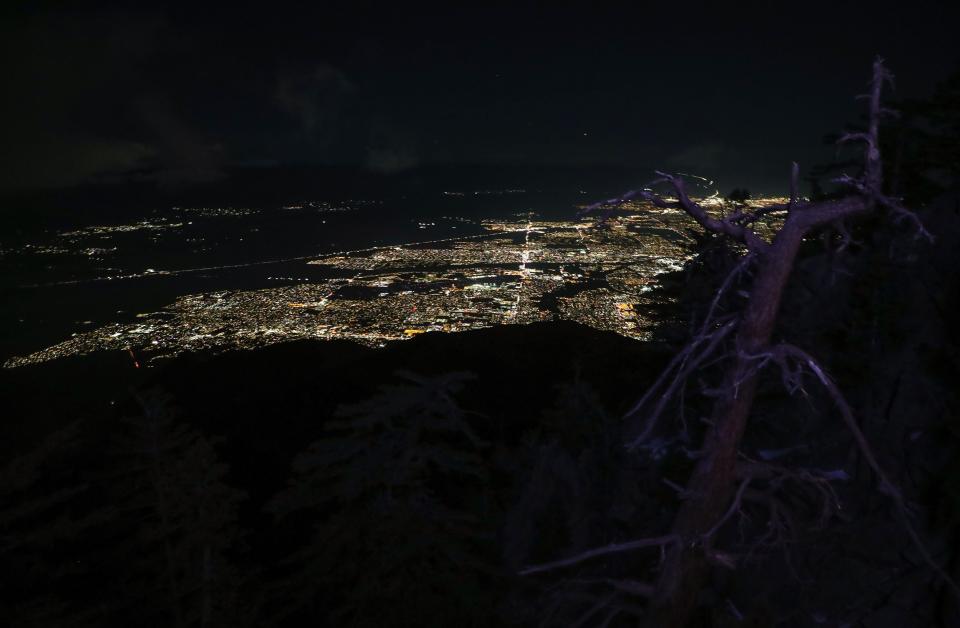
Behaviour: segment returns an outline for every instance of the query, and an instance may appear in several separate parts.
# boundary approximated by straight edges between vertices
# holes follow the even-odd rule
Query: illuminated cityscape
[[[302,260],[307,269],[324,270],[328,278],[268,277],[286,285],[252,290],[227,290],[185,295],[158,311],[137,314],[134,322],[115,323],[78,333],[54,346],[5,362],[7,368],[102,350],[125,350],[140,364],[190,351],[218,351],[253,348],[296,339],[345,339],[374,347],[426,333],[463,331],[500,325],[566,319],[636,339],[647,339],[655,323],[648,312],[660,297],[655,289],[658,275],[681,268],[690,254],[688,229],[696,227],[680,210],[654,208],[642,203],[630,203],[622,214],[600,225],[593,219],[559,221],[539,219],[534,213],[520,213],[507,220],[481,220],[482,234],[339,252]],[[314,208],[322,212],[347,211],[329,204],[288,205],[285,209]],[[219,210],[205,208],[188,212],[197,215],[229,215],[253,210]],[[127,227],[111,227],[113,231],[158,229],[158,224],[140,223]],[[430,228],[433,222],[419,222],[419,228]],[[172,274],[151,269],[146,274]]]

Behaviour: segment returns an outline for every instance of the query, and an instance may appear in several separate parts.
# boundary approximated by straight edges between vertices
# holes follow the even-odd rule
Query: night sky
[[[960,65],[958,34],[960,10],[937,3],[910,2],[899,5],[783,3],[778,7],[723,2],[705,6],[667,2],[621,10],[580,7],[546,8],[420,8],[408,3],[317,2],[295,9],[269,2],[257,6],[170,4],[135,10],[96,3],[27,3],[3,9],[0,35],[5,96],[2,101],[4,167],[0,171],[0,188],[48,187],[139,178],[180,185],[217,179],[230,167],[305,164],[349,164],[384,173],[399,173],[427,164],[565,164],[636,168],[641,182],[654,166],[719,178],[721,188],[745,186],[758,191],[782,191],[791,159],[807,166],[830,157],[822,136],[858,119],[854,97],[866,82],[872,57],[882,54],[898,79],[897,97],[923,97]]]

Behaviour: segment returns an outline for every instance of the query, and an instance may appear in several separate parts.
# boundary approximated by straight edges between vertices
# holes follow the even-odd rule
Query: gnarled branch
[[[800,348],[787,344],[781,344],[771,348],[769,352],[777,363],[785,364],[787,359],[797,360],[811,371],[826,390],[839,411],[844,422],[851,432],[858,447],[868,464],[878,479],[880,492],[889,496],[893,502],[902,524],[916,549],[926,564],[935,572],[960,600],[960,587],[930,555],[910,520],[909,510],[901,492],[882,469],[869,442],[853,416],[853,412],[842,393],[823,368],[814,358]]]
[[[608,555],[627,552],[650,547],[660,547],[672,544],[680,540],[678,536],[672,534],[659,537],[646,538],[622,543],[615,543],[602,547],[589,550],[568,558],[528,567],[520,571],[518,575],[530,575],[573,565],[595,558]]]

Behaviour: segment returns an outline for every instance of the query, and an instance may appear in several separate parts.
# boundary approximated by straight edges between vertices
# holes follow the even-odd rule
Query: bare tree
[[[908,535],[929,567],[960,597],[960,589],[926,551],[909,518],[904,498],[882,469],[842,394],[821,365],[803,349],[787,344],[770,344],[781,302],[803,239],[817,229],[832,226],[848,241],[844,222],[882,210],[890,211],[895,221],[911,223],[917,236],[933,240],[916,215],[903,207],[899,199],[884,194],[878,134],[881,117],[893,113],[881,105],[882,88],[893,79],[880,58],[874,62],[870,91],[862,97],[868,100],[868,125],[866,131],[843,135],[841,142],[861,142],[865,147],[863,173],[856,178],[845,175],[836,181],[849,192],[836,200],[808,201],[797,196],[799,168],[793,163],[790,202],[756,209],[746,206],[718,219],[690,197],[680,176],[657,172],[660,177],[643,188],[591,206],[588,210],[611,211],[631,198],[644,199],[661,208],[679,207],[709,232],[730,238],[746,248],[743,257],[720,287],[698,332],[626,417],[625,432],[629,449],[642,448],[651,438],[670,401],[696,368],[719,355],[726,363],[722,386],[712,392],[715,402],[693,472],[684,487],[677,487],[683,498],[670,531],[662,535],[598,548],[552,563],[530,567],[522,573],[536,573],[568,566],[600,556],[655,547],[663,553],[655,582],[634,587],[648,597],[645,624],[659,628],[687,626],[711,564],[733,566],[733,557],[714,545],[718,531],[739,511],[752,482],[794,480],[813,486],[826,503],[836,503],[828,474],[806,474],[747,459],[739,449],[755,399],[759,372],[766,366],[779,366],[784,384],[792,393],[802,385],[802,377],[811,375],[823,386],[849,429],[862,455],[878,479],[880,491],[890,497]],[[718,317],[719,302],[744,274],[753,275],[745,308],[736,316]],[[764,239],[753,226],[765,213],[785,211],[785,220],[771,240]],[[655,185],[669,184],[674,198],[666,198],[652,191]],[[775,504],[770,510],[771,524],[776,524]]]

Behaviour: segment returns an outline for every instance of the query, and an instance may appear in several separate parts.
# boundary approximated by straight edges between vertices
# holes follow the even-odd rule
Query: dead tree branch
[[[690,374],[715,352],[724,339],[735,329],[736,321],[732,320],[711,332],[699,335],[680,352],[645,395],[625,415],[625,419],[636,415],[647,403],[653,394],[664,384],[669,373],[676,369],[676,373],[665,390],[661,393],[653,410],[646,418],[646,424],[642,432],[627,445],[628,449],[636,449],[646,442],[656,427],[660,417],[677,390]],[[704,342],[706,346],[699,353],[695,352]]]
[[[913,544],[925,563],[932,569],[960,600],[960,587],[942,568],[929,553],[910,519],[910,512],[902,493],[884,472],[868,440],[853,416],[853,412],[839,388],[814,358],[800,348],[786,344],[781,344],[769,350],[778,364],[785,364],[788,359],[793,359],[807,367],[826,390],[839,411],[844,422],[852,434],[859,450],[878,479],[879,491],[889,497],[893,502],[901,522]]]
[[[715,318],[721,300],[729,291],[737,279],[745,273],[749,267],[758,258],[754,253],[747,253],[727,275],[713,299],[698,333],[671,361],[655,382],[642,397],[623,417],[626,423],[624,432],[629,442],[628,449],[635,449],[643,445],[652,434],[667,403],[671,400],[693,370],[703,365],[706,360],[713,355],[720,344],[736,326],[737,320],[730,320],[717,329],[711,329],[717,322]],[[629,420],[634,417],[646,406],[651,399],[666,383],[671,374],[674,374],[666,388],[659,396],[658,402],[654,409],[646,418],[646,426],[636,437],[629,435],[637,429]],[[691,359],[695,352],[704,342],[708,342],[706,348]]]
[[[703,536],[704,540],[709,539],[740,509],[744,492],[750,483],[751,478],[748,477],[743,479],[738,489],[734,499],[725,515],[709,530]]]
[[[674,535],[665,535],[665,536],[635,540],[623,543],[617,543],[589,550],[568,558],[525,568],[518,573],[523,576],[557,569],[577,564],[597,557],[633,551],[650,547],[663,547],[677,542],[679,538]]]
[[[628,439],[628,448],[638,447],[651,434],[667,403],[694,370],[713,354],[735,328],[731,350],[723,357],[730,361],[717,395],[695,467],[682,492],[684,496],[668,535],[594,549],[566,559],[527,568],[521,574],[532,574],[573,565],[592,558],[658,545],[663,553],[660,570],[643,620],[652,628],[680,628],[688,624],[711,563],[733,567],[733,557],[711,549],[709,541],[749,498],[751,477],[742,476],[740,445],[755,398],[760,368],[770,362],[781,363],[784,383],[789,391],[802,391],[803,368],[809,368],[826,387],[879,480],[881,490],[891,496],[910,536],[926,562],[960,598],[960,589],[929,555],[912,525],[903,498],[883,472],[841,393],[814,360],[794,347],[769,348],[783,296],[803,240],[816,229],[866,215],[881,207],[891,212],[896,222],[911,221],[919,237],[932,238],[914,214],[883,193],[879,130],[880,118],[889,112],[881,106],[882,88],[893,80],[879,57],[874,63],[868,98],[868,130],[846,135],[840,140],[864,144],[864,169],[860,178],[845,177],[841,181],[851,192],[845,197],[821,201],[801,200],[798,193],[798,165],[791,166],[789,203],[717,218],[689,196],[681,176],[657,171],[658,178],[643,188],[587,207],[583,214],[603,209],[603,216],[632,198],[642,199],[659,208],[680,208],[708,232],[731,238],[747,248],[747,257],[723,283],[721,294],[733,284],[735,275],[756,261],[752,285],[742,315],[717,327],[713,320],[721,295],[712,302],[702,329],[625,416],[632,430],[640,411],[659,395],[639,435]],[[785,535],[792,535],[795,527],[788,509],[773,495],[789,477],[805,482],[819,490],[826,508],[836,500],[827,480],[816,473],[785,474],[766,469],[769,474],[767,496],[771,525],[767,537],[760,541],[782,544]],[[770,243],[750,227],[764,212],[786,210],[786,218]],[[654,186],[669,184],[676,198],[668,200],[653,191]]]

